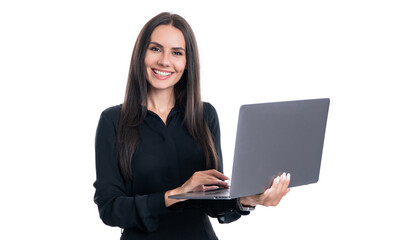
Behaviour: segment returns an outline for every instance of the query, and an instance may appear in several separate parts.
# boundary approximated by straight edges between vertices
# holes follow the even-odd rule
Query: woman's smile
[[[174,72],[163,70],[156,69],[152,69],[154,76],[160,80],[165,80],[169,78],[173,75]]]

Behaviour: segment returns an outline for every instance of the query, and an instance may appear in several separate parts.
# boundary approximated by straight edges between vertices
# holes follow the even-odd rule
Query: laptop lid
[[[231,197],[235,198],[238,197],[262,193],[270,187],[274,178],[284,172],[292,174],[289,188],[318,182],[319,177],[328,111],[330,101],[327,97],[326,99],[319,99],[279,102],[245,105],[241,106],[239,116],[236,140],[232,175],[231,182]]]

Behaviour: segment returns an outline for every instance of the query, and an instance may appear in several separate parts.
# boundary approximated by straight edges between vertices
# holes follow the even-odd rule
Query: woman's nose
[[[160,55],[162,56],[158,59],[158,64],[162,66],[169,66],[170,64],[168,53],[162,52],[164,53]]]

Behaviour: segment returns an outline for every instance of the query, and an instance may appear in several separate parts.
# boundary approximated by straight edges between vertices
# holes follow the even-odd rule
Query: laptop
[[[201,192],[193,192],[169,196],[175,199],[230,199],[262,193],[271,186],[275,177],[279,176],[284,172],[292,174],[289,188],[318,182],[328,113],[330,98],[323,99],[314,99],[254,104],[243,105],[240,107],[233,163],[233,167],[230,188]]]

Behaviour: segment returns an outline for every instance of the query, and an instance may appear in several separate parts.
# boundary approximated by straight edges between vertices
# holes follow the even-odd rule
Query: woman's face
[[[147,72],[147,80],[150,86],[151,87],[158,90],[172,89],[174,86],[180,79],[186,67],[186,49],[184,36],[180,30],[170,25],[161,25],[156,27],[152,33],[145,58],[145,64]]]

